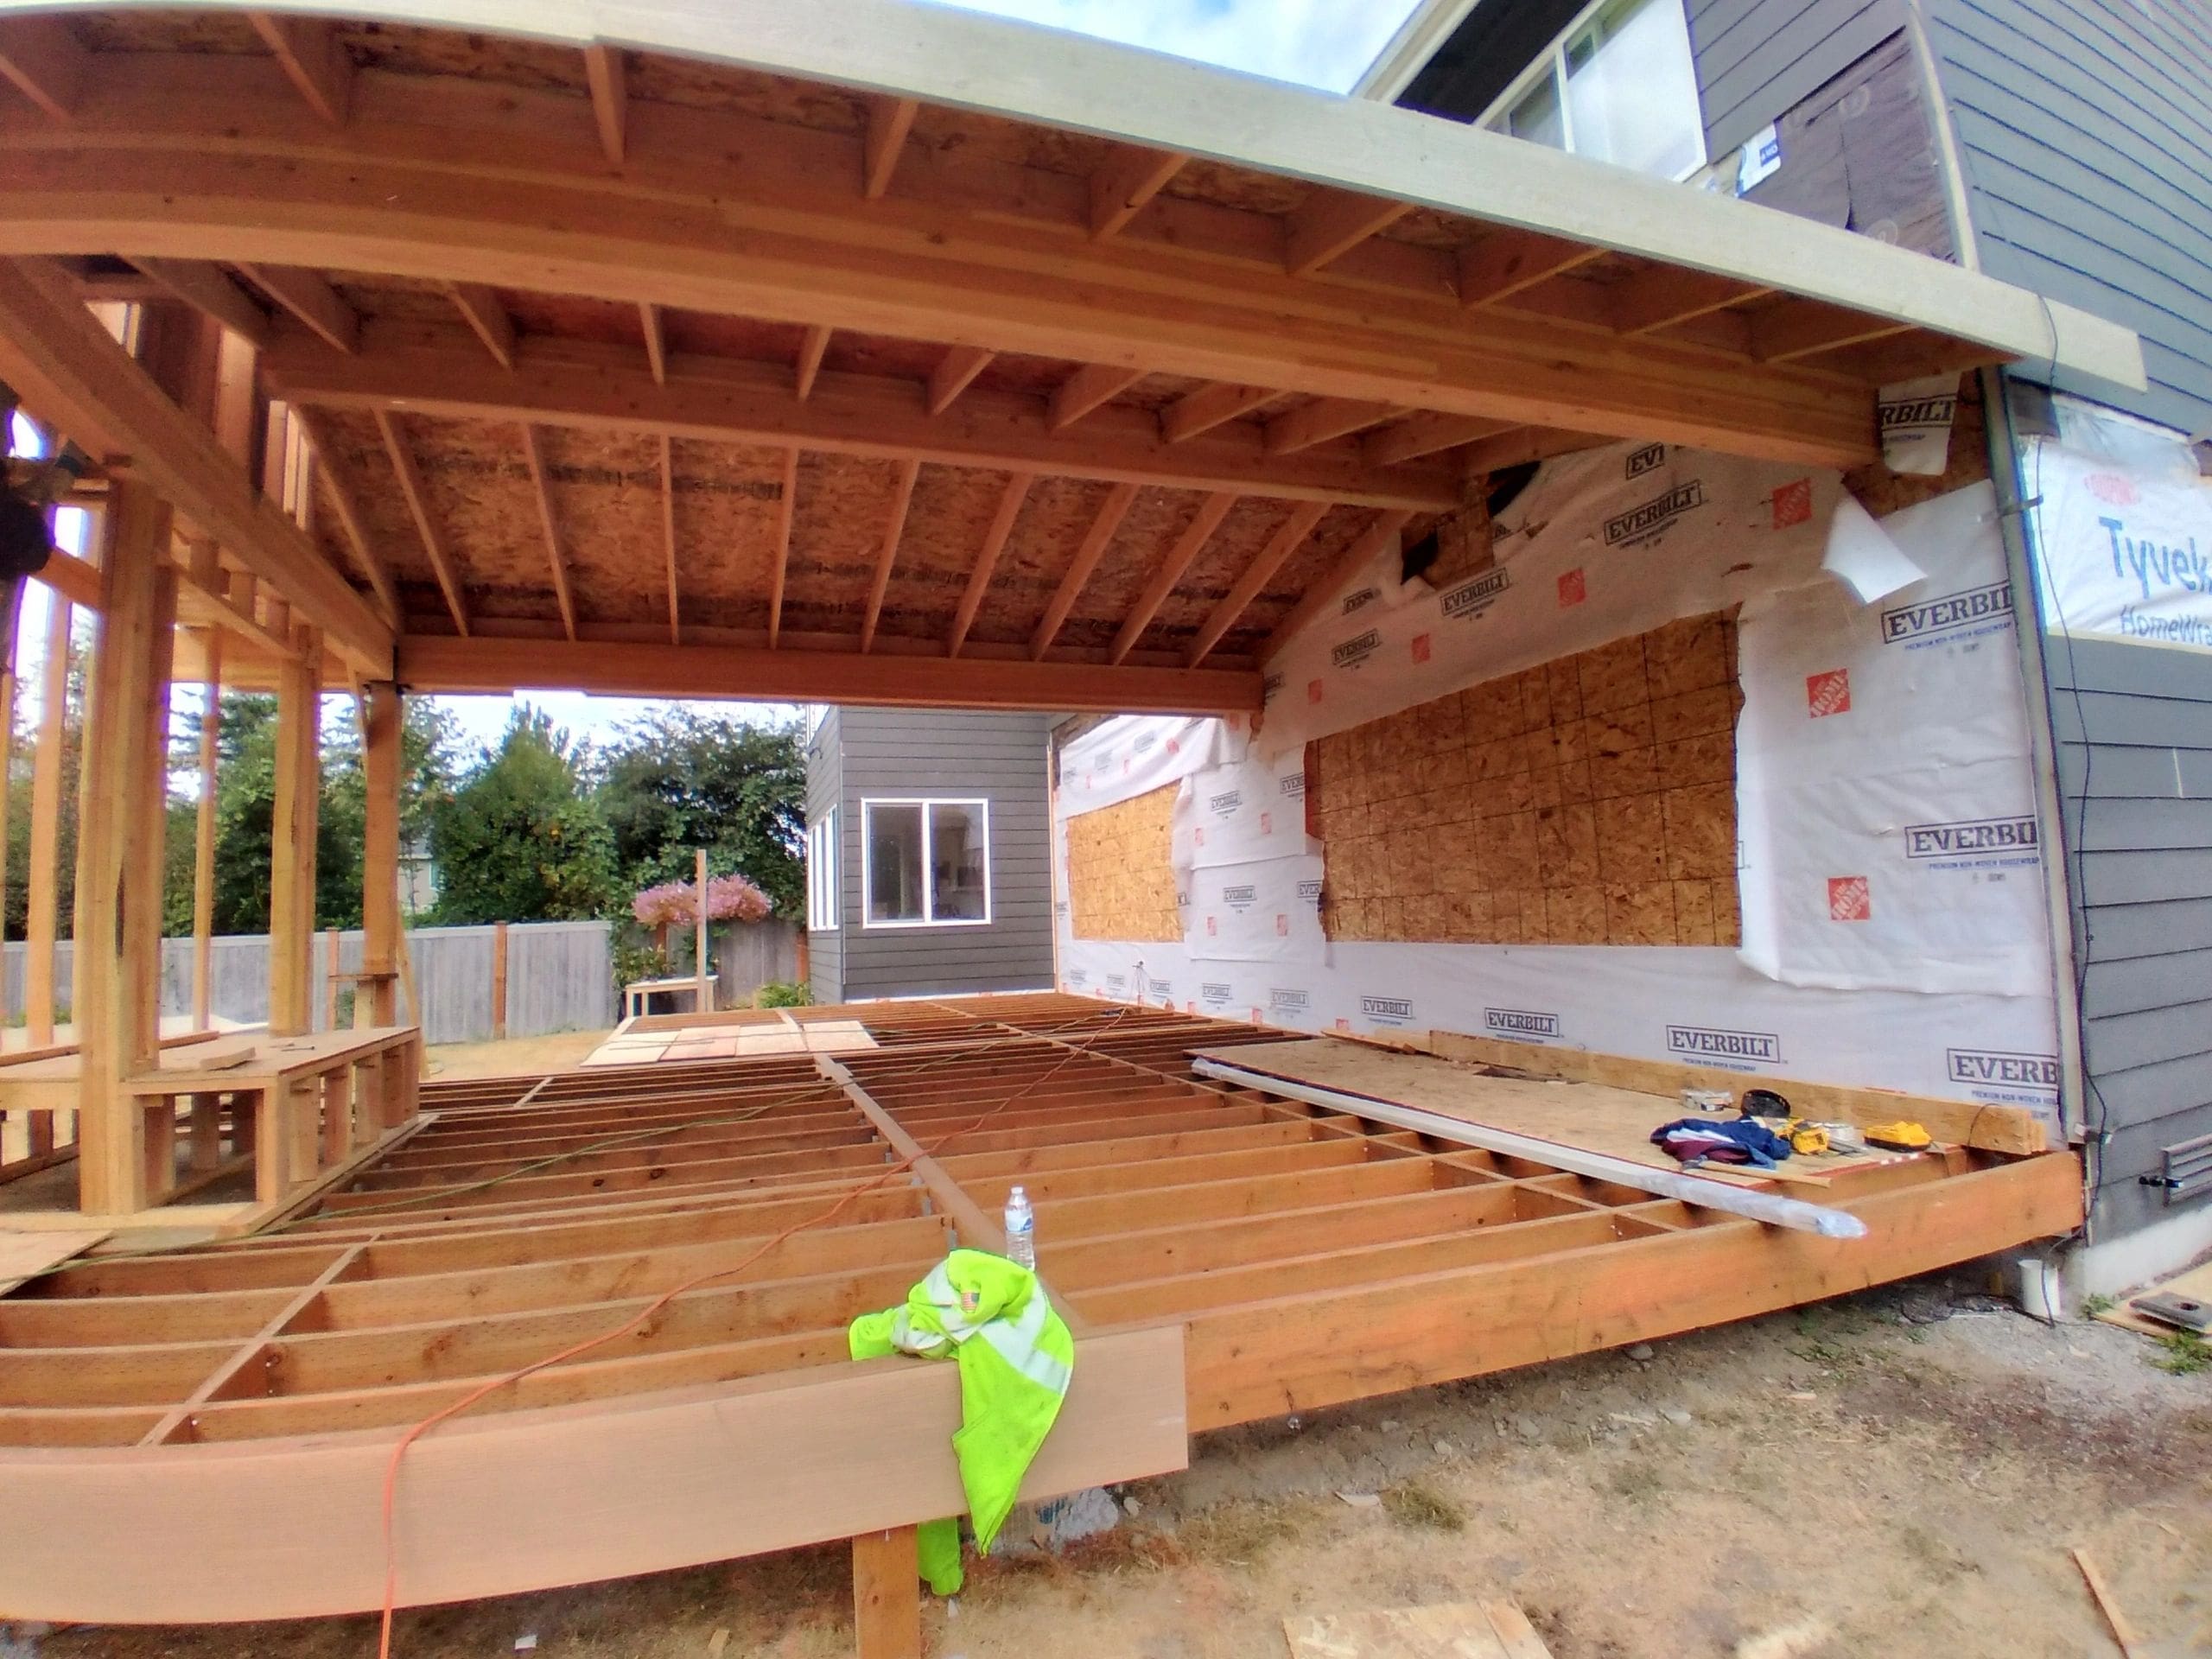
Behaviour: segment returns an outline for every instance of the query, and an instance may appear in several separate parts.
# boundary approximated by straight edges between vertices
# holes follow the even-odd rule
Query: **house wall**
[[[809,820],[815,823],[834,798],[841,813],[841,925],[832,940],[815,935],[812,963],[815,995],[822,1000],[1047,988],[1052,982],[1053,960],[1048,845],[1047,720],[1043,715],[856,708],[831,712],[817,740],[836,755],[835,793],[826,778],[817,795],[815,772],[830,767],[810,757]],[[869,798],[978,798],[989,800],[992,921],[985,926],[872,928],[866,926],[862,881],[862,803]]]
[[[826,711],[808,742],[805,817],[810,829],[822,822],[842,799],[842,772],[839,738],[845,711],[833,707]],[[831,1003],[842,1001],[845,928],[851,919],[850,911],[841,904],[838,928],[808,932],[810,988],[816,1001]],[[841,845],[841,863],[849,858]]]
[[[1904,22],[1902,0],[1688,0],[1689,26],[1711,158],[1724,156],[1794,108],[1900,29]]]

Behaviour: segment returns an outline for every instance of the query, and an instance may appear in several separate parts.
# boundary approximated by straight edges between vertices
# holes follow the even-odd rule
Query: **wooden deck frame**
[[[1776,1230],[1268,1095],[1194,1081],[1186,1050],[1271,1039],[1258,1027],[1051,995],[800,1010],[797,1019],[859,1018],[880,1046],[831,1061],[800,1055],[594,1070],[431,1085],[423,1126],[274,1232],[149,1259],[73,1262],[0,1303],[0,1474],[22,1497],[0,1521],[0,1603],[31,1616],[132,1620],[260,1618],[372,1608],[381,1588],[380,1547],[359,1517],[305,1532],[264,1524],[315,1493],[336,1512],[374,1517],[363,1491],[400,1430],[496,1376],[632,1316],[646,1298],[677,1292],[644,1333],[512,1385],[409,1452],[399,1526],[402,1602],[523,1590],[901,1527],[944,1510],[948,1454],[887,1453],[863,1397],[932,1447],[951,1427],[945,1370],[844,1360],[844,1321],[899,1296],[951,1239],[991,1243],[990,1214],[1018,1179],[1038,1205],[1042,1274],[1079,1330],[1078,1388],[1032,1491],[1179,1466],[1183,1433],[1671,1333],[1943,1266],[2078,1224],[2080,1165],[2069,1153],[2015,1158],[1960,1147],[1837,1173],[1815,1197],[1861,1217],[1870,1236],[1846,1243]],[[736,1421],[771,1402],[810,1486],[721,1459],[702,1486],[698,1424]],[[620,1447],[622,1489],[658,1496],[650,1520],[556,1501],[545,1471]],[[68,1541],[91,1526],[143,1546],[89,1567]],[[1116,1404],[1081,1394],[1086,1372],[1116,1382]]]

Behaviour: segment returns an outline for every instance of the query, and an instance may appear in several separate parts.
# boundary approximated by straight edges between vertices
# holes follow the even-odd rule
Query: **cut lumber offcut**
[[[1775,1225],[1832,1238],[1856,1238],[1866,1236],[1866,1224],[1850,1213],[1738,1187],[1721,1181],[1655,1168],[1524,1135],[1490,1128],[1457,1118],[1353,1092],[1316,1087],[1270,1075],[1264,1071],[1209,1058],[1201,1052],[1192,1060],[1192,1070],[1200,1076],[1368,1117],[1478,1148],[1553,1166],[1559,1169]]]
[[[2092,1597],[2122,1653],[2133,1659],[2149,1651],[2118,1605],[2096,1564],[2085,1548],[2075,1547],[2070,1552]]]

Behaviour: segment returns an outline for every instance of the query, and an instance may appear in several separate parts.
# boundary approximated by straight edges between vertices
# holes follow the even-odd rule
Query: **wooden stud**
[[[359,314],[317,273],[299,268],[264,264],[244,264],[239,269],[327,345],[349,356],[359,349],[360,326]]]
[[[921,1659],[921,1626],[917,1529],[911,1525],[856,1535],[852,1541],[855,1645],[858,1659]]]
[[[1601,248],[1536,232],[1500,231],[1461,251],[1457,260],[1457,289],[1462,305],[1471,308],[1498,303],[1595,260],[1605,251]]]
[[[1306,503],[1298,505],[1208,617],[1185,654],[1185,665],[1196,668],[1230,629],[1268,582],[1306,539],[1328,510],[1326,504]]]
[[[871,650],[918,474],[919,461],[910,460],[901,465],[883,533],[858,648],[864,654]]]
[[[639,308],[649,369],[655,384],[665,385],[667,378],[667,351],[663,309],[651,302],[640,302]]]
[[[601,42],[584,48],[586,74],[600,143],[608,162],[619,168],[626,159],[627,123],[626,63],[620,49]]]
[[[1161,436],[1171,445],[1185,442],[1228,422],[1252,413],[1286,395],[1281,391],[1216,382],[1187,393],[1163,410],[1159,420]]]
[[[340,457],[326,418],[317,410],[294,405],[290,411],[304,435],[314,457],[318,474],[328,494],[343,535],[365,575],[385,620],[397,628],[402,615],[397,588],[385,559],[373,540],[361,508],[362,487]]]
[[[34,756],[30,841],[27,871],[26,1020],[30,1047],[47,1047],[54,1042],[55,1010],[54,976],[60,885],[58,867],[67,690],[73,641],[73,606],[59,594],[50,594],[41,677],[40,722]]]
[[[671,437],[663,434],[658,445],[659,473],[670,644],[681,645],[681,633],[675,480]]]
[[[709,891],[707,850],[702,847],[696,849],[695,982],[694,1012],[711,1012],[712,1004],[708,988],[709,944],[710,933]]]
[[[395,972],[401,931],[399,908],[399,802],[403,764],[404,704],[398,687],[382,681],[365,687],[361,719],[364,745],[365,819],[363,845],[363,942],[361,991],[365,991],[373,1026],[388,1028],[398,1024]]]
[[[491,998],[493,1040],[502,1040],[506,1037],[507,1023],[506,1014],[509,983],[509,935],[507,924],[502,920],[493,923],[493,941]]]
[[[1056,434],[1063,431],[1145,377],[1147,371],[1106,364],[1090,364],[1077,370],[1056,389],[1050,398],[1046,421],[1047,430]]]
[[[1185,155],[1121,143],[1114,147],[1090,175],[1089,184],[1090,235],[1100,241],[1114,236],[1141,212],[1188,161]]]
[[[500,368],[511,371],[514,368],[516,336],[513,324],[494,289],[486,284],[469,283],[447,283],[444,290]]]
[[[73,122],[75,107],[92,73],[91,54],[79,44],[63,16],[18,16],[0,19],[0,78],[11,83],[53,120],[66,124]]]
[[[1328,264],[1408,213],[1413,204],[1328,187],[1316,187],[1306,200],[1286,218],[1284,269],[1293,276],[1306,276]]]
[[[1018,471],[1008,477],[964,588],[947,640],[946,657],[957,658],[1028,492],[1036,474]]]
[[[277,720],[270,897],[270,963],[269,1029],[272,1038],[302,1034],[312,1028],[311,942],[314,921],[320,761],[320,687],[314,650],[302,648],[294,660],[280,665],[277,677]]]
[[[337,36],[335,25],[331,20],[290,17],[264,12],[249,13],[249,20],[302,99],[320,120],[341,128],[346,124],[353,79],[353,67]]]
[[[775,542],[772,550],[767,632],[767,645],[772,651],[779,642],[796,503],[798,451],[790,448],[785,454],[776,516]]]
[[[931,416],[942,415],[992,359],[995,353],[980,347],[955,346],[949,349],[931,375],[928,386],[927,403]]]
[[[127,1078],[157,1062],[168,665],[176,584],[166,560],[172,521],[169,505],[135,481],[118,480],[111,486],[102,566],[103,601],[92,671],[85,738],[73,938],[86,944],[75,951],[73,1011],[79,1049],[79,1202],[87,1213],[130,1213],[145,1206],[145,1119],[137,1101],[124,1090]],[[91,948],[92,941],[114,941],[113,949]]]
[[[443,536],[432,515],[418,467],[393,413],[379,410],[374,417],[405,501],[458,632],[465,638],[471,631],[457,571]]]
[[[1194,517],[1172,546],[1124,620],[1109,652],[1109,664],[1122,664],[1179,582],[1202,552],[1216,530],[1239,498],[1229,493],[1215,493],[1202,501]]]
[[[917,100],[871,95],[866,101],[866,127],[863,149],[862,195],[870,201],[882,198],[887,191],[918,107]]]
[[[1089,580],[1103,556],[1135,499],[1138,486],[1125,483],[1114,486],[1108,493],[1031,639],[1030,654],[1033,660],[1042,660]]]
[[[1413,515],[1402,510],[1387,510],[1377,515],[1375,523],[1351,544],[1328,575],[1309,587],[1305,595],[1279,622],[1257,656],[1263,664],[1335,601],[1339,589],[1386,548],[1402,544],[1403,527]]]
[[[1512,425],[1480,417],[1418,413],[1366,435],[1361,444],[1362,454],[1370,463],[1379,466],[1398,465],[1511,430]]]
[[[194,878],[192,996],[194,1029],[209,1030],[213,1021],[213,937],[217,817],[217,773],[221,715],[222,635],[210,629],[202,636],[203,708],[199,740]]]
[[[569,584],[559,521],[550,493],[549,470],[543,450],[543,435],[537,426],[526,423],[522,428],[525,455],[549,554],[553,585],[565,635],[571,642],[577,638],[576,613]]]
[[[1319,398],[1266,422],[1264,448],[1268,455],[1289,454],[1375,426],[1409,411],[1402,407],[1354,399]]]
[[[803,402],[810,397],[819,372],[833,330],[826,325],[816,325],[806,329],[794,368],[794,386],[797,397]]]
[[[265,346],[272,337],[269,316],[219,266],[207,261],[139,257],[130,262],[162,289],[257,346]]]

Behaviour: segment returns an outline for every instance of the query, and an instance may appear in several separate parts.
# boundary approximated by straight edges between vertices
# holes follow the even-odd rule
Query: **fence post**
[[[506,1007],[509,966],[508,944],[508,924],[503,920],[493,923],[492,1000],[493,1036],[494,1040],[502,1040],[506,1037],[507,1019]]]

